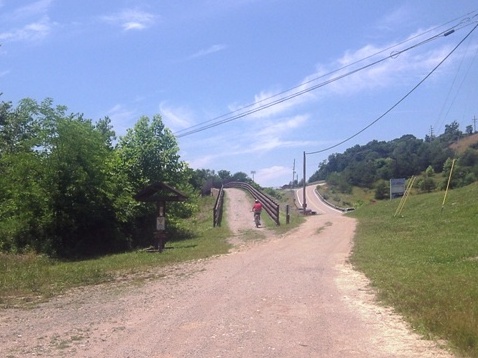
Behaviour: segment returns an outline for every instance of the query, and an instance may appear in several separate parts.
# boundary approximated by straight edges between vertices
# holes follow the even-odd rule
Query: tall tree
[[[180,160],[179,149],[175,138],[169,129],[165,127],[160,116],[156,115],[151,119],[145,116],[141,117],[132,129],[128,130],[125,136],[120,138],[117,148],[119,170],[127,177],[128,189],[133,194],[146,186],[155,182],[165,182],[185,193],[191,199],[184,203],[168,203],[168,224],[173,228],[177,223],[177,218],[190,216],[196,209],[196,194],[190,183],[191,173],[186,163]],[[140,231],[143,226],[154,221],[155,210],[150,203],[130,203],[134,220],[130,220],[130,225],[129,229],[135,237],[135,244],[143,244]]]
[[[156,115],[151,119],[145,116],[141,117],[135,125],[133,129],[129,129],[124,137],[120,138],[118,148],[121,164],[131,183],[135,189],[139,189],[146,185],[157,181],[168,182],[173,185],[183,183],[188,174],[186,163],[180,161],[179,150],[176,140],[170,130],[165,127],[160,116]]]

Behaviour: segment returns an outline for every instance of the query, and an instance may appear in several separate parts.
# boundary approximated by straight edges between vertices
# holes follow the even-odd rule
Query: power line
[[[312,152],[304,153],[308,155],[312,154],[316,154],[324,152],[339,146],[347,142],[360,134],[369,128],[376,123],[395,108],[409,96],[422,84],[441,66],[472,33],[478,26],[478,24],[472,28],[472,29],[443,59],[420,81],[398,101],[381,115],[376,119],[360,130],[351,136],[340,142],[334,145],[324,149]]]
[[[328,73],[309,80],[289,89],[245,106],[207,121],[192,126],[175,132],[174,135],[178,138],[197,133],[247,116],[266,109],[292,99],[334,82],[368,68],[391,58],[396,58],[401,54],[412,49],[434,40],[442,36],[447,36],[467,25],[464,24],[472,19],[466,17],[477,11],[473,11],[463,16],[453,20],[420,34],[361,59]],[[402,50],[393,52],[383,58],[361,67],[318,84],[299,91],[292,92],[320,79],[341,71],[354,65],[397,47],[405,43],[413,40],[459,19],[463,19],[460,23],[407,48]],[[273,99],[279,97],[279,98],[273,101],[257,106],[259,104]],[[288,96],[282,96],[291,92]]]

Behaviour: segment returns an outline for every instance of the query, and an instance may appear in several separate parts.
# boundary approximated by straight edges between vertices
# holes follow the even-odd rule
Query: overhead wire
[[[475,53],[466,70],[459,84],[455,94],[453,98],[449,101],[451,94],[456,82],[457,82],[459,73],[464,65],[466,55],[467,56],[470,45],[469,42],[467,47],[463,54],[462,60],[461,60],[456,72],[455,76],[451,84],[445,100],[444,101],[438,117],[435,123],[434,129],[439,130],[442,128],[443,124],[456,100],[461,88],[467,77],[476,59],[478,52],[478,46],[476,49]],[[444,115],[443,114],[447,106],[449,106]]]
[[[441,37],[446,36],[464,27],[466,22],[470,21],[469,15],[477,11],[473,11],[463,16],[447,22],[441,25],[389,47],[328,73],[311,79],[296,86],[240,108],[207,121],[202,122],[187,128],[176,131],[174,135],[178,138],[197,133],[247,116],[266,109],[292,99],[341,79],[378,64],[391,58],[395,58],[405,52]],[[294,92],[285,96],[284,95],[307,85],[320,79],[342,71],[345,69],[397,47],[405,43],[413,40],[459,19],[463,19],[460,23],[436,34],[422,41],[399,51],[392,52],[388,56],[346,73],[335,77],[302,90]],[[261,105],[257,105],[267,101],[271,101]],[[272,101],[271,100],[278,97],[281,97]]]
[[[338,143],[321,150],[304,153],[307,155],[316,154],[328,151],[341,145],[347,142],[362,133],[376,123],[385,116],[389,113],[401,103],[408,97],[422,84],[443,64],[474,31],[478,27],[477,23],[470,31],[434,68],[421,80],[410,90],[401,98],[393,105],[381,115],[362,129],[345,139]]]

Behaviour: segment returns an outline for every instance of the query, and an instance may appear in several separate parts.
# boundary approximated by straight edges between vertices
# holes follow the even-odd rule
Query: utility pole
[[[478,132],[476,130],[476,121],[478,120],[475,115],[473,119],[473,123],[474,133]]]
[[[254,183],[254,176],[256,172],[257,171],[251,171],[252,176],[252,180]]]
[[[307,206],[306,199],[306,154],[304,150],[303,155],[303,214],[306,215],[306,210]]]
[[[296,173],[295,170],[295,160],[294,158],[293,167],[292,177],[291,188],[295,187],[294,186],[295,174]]]

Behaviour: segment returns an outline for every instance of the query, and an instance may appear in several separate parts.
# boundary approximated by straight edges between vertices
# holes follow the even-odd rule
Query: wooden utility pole
[[[294,188],[295,172],[296,174],[295,169],[295,158],[293,164],[292,180],[291,184],[291,188]]]
[[[306,199],[306,154],[304,150],[303,155],[303,214],[306,215],[306,210],[307,206]]]

